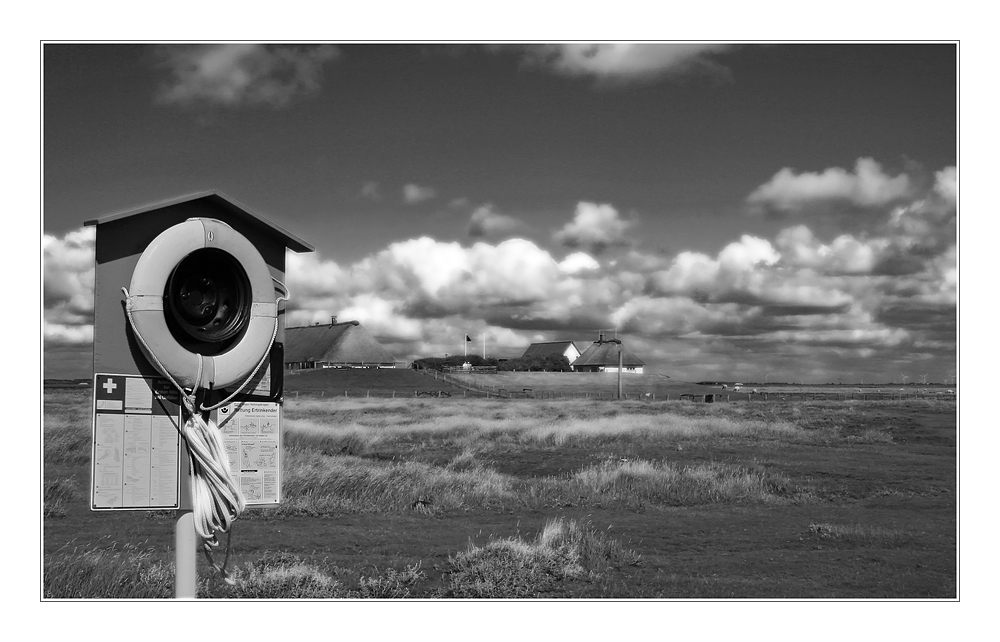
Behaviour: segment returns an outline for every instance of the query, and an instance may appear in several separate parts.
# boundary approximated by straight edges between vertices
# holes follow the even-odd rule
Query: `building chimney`
[[[603,343],[605,335],[603,330],[601,331],[599,331],[599,339],[598,343]]]
[[[337,322],[337,316],[333,315],[335,316],[331,316],[331,326],[336,324]]]

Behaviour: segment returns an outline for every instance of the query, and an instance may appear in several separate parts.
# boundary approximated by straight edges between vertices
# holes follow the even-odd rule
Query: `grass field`
[[[692,403],[579,399],[414,398],[413,392],[398,399],[285,394],[285,502],[277,509],[251,509],[234,524],[228,584],[199,556],[199,596],[209,598],[615,598],[957,598],[956,404],[949,400]],[[52,390],[44,398],[44,597],[169,598],[173,591],[172,512],[91,513],[87,508],[90,456],[90,391]],[[286,379],[286,392],[308,380]]]

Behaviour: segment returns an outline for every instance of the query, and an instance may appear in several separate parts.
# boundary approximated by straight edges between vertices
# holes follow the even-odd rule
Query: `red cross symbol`
[[[106,390],[107,394],[111,394],[113,390],[117,389],[117,383],[116,385],[110,377],[106,381],[102,386]]]

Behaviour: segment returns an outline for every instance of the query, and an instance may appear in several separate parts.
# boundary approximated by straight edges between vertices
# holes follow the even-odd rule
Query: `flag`
[[[467,342],[471,342],[472,340],[470,336],[468,335],[466,335],[466,340]]]

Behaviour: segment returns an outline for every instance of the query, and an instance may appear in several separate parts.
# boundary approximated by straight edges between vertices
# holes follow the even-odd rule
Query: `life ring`
[[[241,234],[222,221],[208,218],[192,218],[166,229],[153,240],[139,258],[133,273],[127,300],[127,310],[140,344],[153,365],[168,374],[184,388],[225,388],[243,380],[261,363],[275,336],[278,304],[270,271],[257,249]]]

